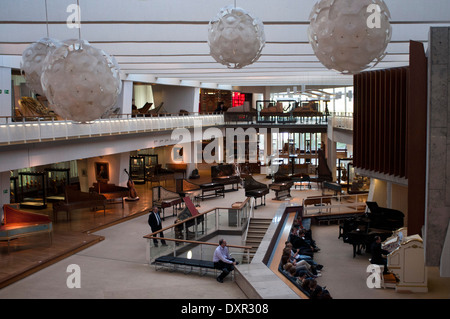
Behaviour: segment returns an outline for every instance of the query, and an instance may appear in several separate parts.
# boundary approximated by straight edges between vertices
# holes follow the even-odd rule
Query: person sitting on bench
[[[234,270],[234,266],[238,264],[235,259],[230,256],[226,241],[223,239],[219,239],[219,245],[216,249],[213,256],[214,268],[215,268],[223,271],[217,278],[217,282],[223,283],[223,279],[233,270]]]

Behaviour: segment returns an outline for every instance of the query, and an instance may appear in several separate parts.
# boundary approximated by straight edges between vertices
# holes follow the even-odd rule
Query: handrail
[[[204,245],[217,246],[217,243],[204,242],[200,241],[186,240],[171,238],[166,238],[154,236],[151,236],[146,238],[153,239],[154,237],[154,239],[170,241],[181,242],[195,244],[200,244]],[[227,244],[227,247],[233,248],[244,249],[249,249],[253,248],[251,246],[247,246],[233,245]]]
[[[12,122],[11,117],[0,117],[0,144],[22,143],[39,142],[51,140],[77,139],[95,136],[103,136],[133,134],[141,132],[168,131],[178,128],[193,128],[198,125],[197,121],[201,121],[203,127],[215,126],[220,126],[224,124],[223,115],[217,114],[207,114],[193,113],[188,115],[180,115],[153,117],[131,117],[131,115],[122,118],[118,117],[97,120],[85,123],[79,123],[75,121],[67,120],[56,120],[46,121],[39,117],[34,121],[26,121]]]
[[[319,206],[314,206],[310,207],[305,205],[305,200],[308,200],[308,196],[302,200],[303,212],[303,217],[312,216],[315,214],[320,214],[320,216],[326,216],[345,212],[341,208],[356,208],[355,213],[358,212],[357,208],[363,204],[365,205],[365,201],[368,195],[366,192],[361,194],[351,194],[339,195],[335,196],[331,195],[325,196],[318,196],[314,198],[320,200]],[[330,201],[334,199],[339,203],[335,204],[325,205],[324,206],[323,199],[330,199]],[[353,202],[349,202],[345,203],[341,201],[344,200],[349,199],[355,198]],[[338,212],[332,212],[332,208],[337,208]],[[358,201],[358,199],[362,199],[362,201]],[[323,212],[327,210],[329,212]],[[346,214],[348,211],[345,211]]]
[[[145,238],[152,238],[154,237],[150,237],[155,234],[159,234],[159,233],[175,227],[186,223],[191,220],[193,220],[199,217],[200,216],[205,215],[209,213],[218,209],[242,209],[245,205],[250,199],[250,197],[247,197],[238,208],[224,207],[216,207],[208,210],[195,216],[190,217],[184,220],[161,229],[157,231],[144,236],[142,237]]]

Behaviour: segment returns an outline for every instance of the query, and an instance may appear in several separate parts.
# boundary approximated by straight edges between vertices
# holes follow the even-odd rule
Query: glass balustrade
[[[196,113],[192,113],[184,116],[169,114],[157,117],[133,117],[129,115],[122,118],[117,118],[101,119],[87,123],[79,123],[67,120],[57,121],[53,119],[49,119],[33,118],[32,120],[23,118],[21,122],[16,122],[10,117],[0,117],[0,144],[23,143],[65,139],[72,139],[96,136],[137,133],[142,132],[171,130],[184,127],[189,128],[193,127],[200,122],[203,127],[224,125],[224,120],[223,115],[219,114],[203,115]]]
[[[203,240],[206,238],[212,238],[216,235],[219,235],[221,231],[225,231],[229,234],[233,231],[241,236],[245,233],[252,210],[250,198],[249,198],[236,208],[214,208],[195,217],[190,218],[165,228],[161,231],[155,232],[145,236],[147,243],[146,254],[147,260],[150,264],[157,258],[164,255],[185,256],[191,250],[190,257],[194,259],[212,260],[212,255],[217,246],[217,242],[208,242]],[[249,251],[241,248],[242,240],[239,240],[238,245],[230,245],[235,259],[239,261]],[[166,246],[161,243],[161,233],[162,231]],[[156,238],[158,245],[153,244]]]

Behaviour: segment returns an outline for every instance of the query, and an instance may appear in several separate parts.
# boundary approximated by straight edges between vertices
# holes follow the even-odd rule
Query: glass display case
[[[158,164],[158,155],[156,154],[139,154],[136,156],[143,157],[144,159],[145,175],[145,179],[150,181],[150,177],[153,176],[153,175]]]
[[[349,183],[348,168],[349,170],[348,165],[352,163],[353,159],[351,158],[339,158],[338,161],[338,165],[336,169],[337,175],[337,183],[349,189],[351,182]]]
[[[65,199],[65,185],[69,185],[70,175],[70,168],[46,168],[45,171],[47,173],[46,184],[46,192],[48,201],[56,201]]]
[[[20,199],[18,191],[18,176],[11,176],[10,179],[10,203],[19,203]]]
[[[368,177],[362,176],[356,173],[354,168],[353,163],[349,163],[348,166],[348,178],[350,182],[348,188],[348,192],[349,194],[354,193],[365,193],[369,192],[370,184],[370,178]]]
[[[145,182],[145,170],[146,172],[145,165],[145,157],[141,156],[130,156],[130,176],[134,183],[137,184],[144,184]]]
[[[22,197],[21,195],[20,207],[23,208],[44,209],[47,207],[46,198],[46,172],[21,172],[19,174],[21,191]]]

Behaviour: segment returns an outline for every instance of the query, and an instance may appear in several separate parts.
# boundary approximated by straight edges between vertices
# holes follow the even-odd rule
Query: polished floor
[[[151,203],[147,199],[151,192],[148,185],[137,185],[140,201],[125,203],[125,208],[115,204],[108,208],[106,216],[101,212],[83,211],[68,222],[61,217],[55,225],[55,233],[51,247],[47,238],[21,239],[12,244],[10,254],[2,245],[1,268],[3,278],[9,278],[9,282],[0,291],[0,299],[24,299],[31,298],[54,299],[106,299],[152,299],[156,298],[169,299],[246,299],[247,297],[237,285],[229,278],[222,284],[217,283],[211,275],[201,276],[163,270],[156,271],[154,267],[147,264],[145,252],[147,242],[142,237],[150,232],[147,222],[147,212]],[[369,289],[366,285],[368,258],[365,254],[352,257],[352,247],[338,239],[338,225],[325,226],[313,226],[314,238],[322,250],[314,256],[317,261],[325,266],[317,283],[327,287],[335,299],[450,299],[450,278],[440,278],[437,269],[433,268],[428,269],[429,279],[429,294],[400,294],[391,289]],[[216,207],[228,207],[234,202],[244,199],[244,193],[242,189],[237,192],[227,192],[225,198],[210,199],[201,202],[200,212]],[[255,218],[272,218],[281,202],[274,200],[272,191],[267,198],[267,205],[258,208],[255,212]],[[77,289],[70,289],[67,284],[71,274],[68,267],[72,265],[79,265],[81,272],[81,287]],[[317,189],[310,190],[293,190],[293,203],[300,203],[302,198],[321,193]],[[169,217],[163,223],[173,223],[173,217]],[[57,245],[64,253],[57,253]],[[265,181],[263,177],[258,176],[258,181]],[[15,274],[19,280],[12,280]],[[39,270],[33,273],[33,268]]]

